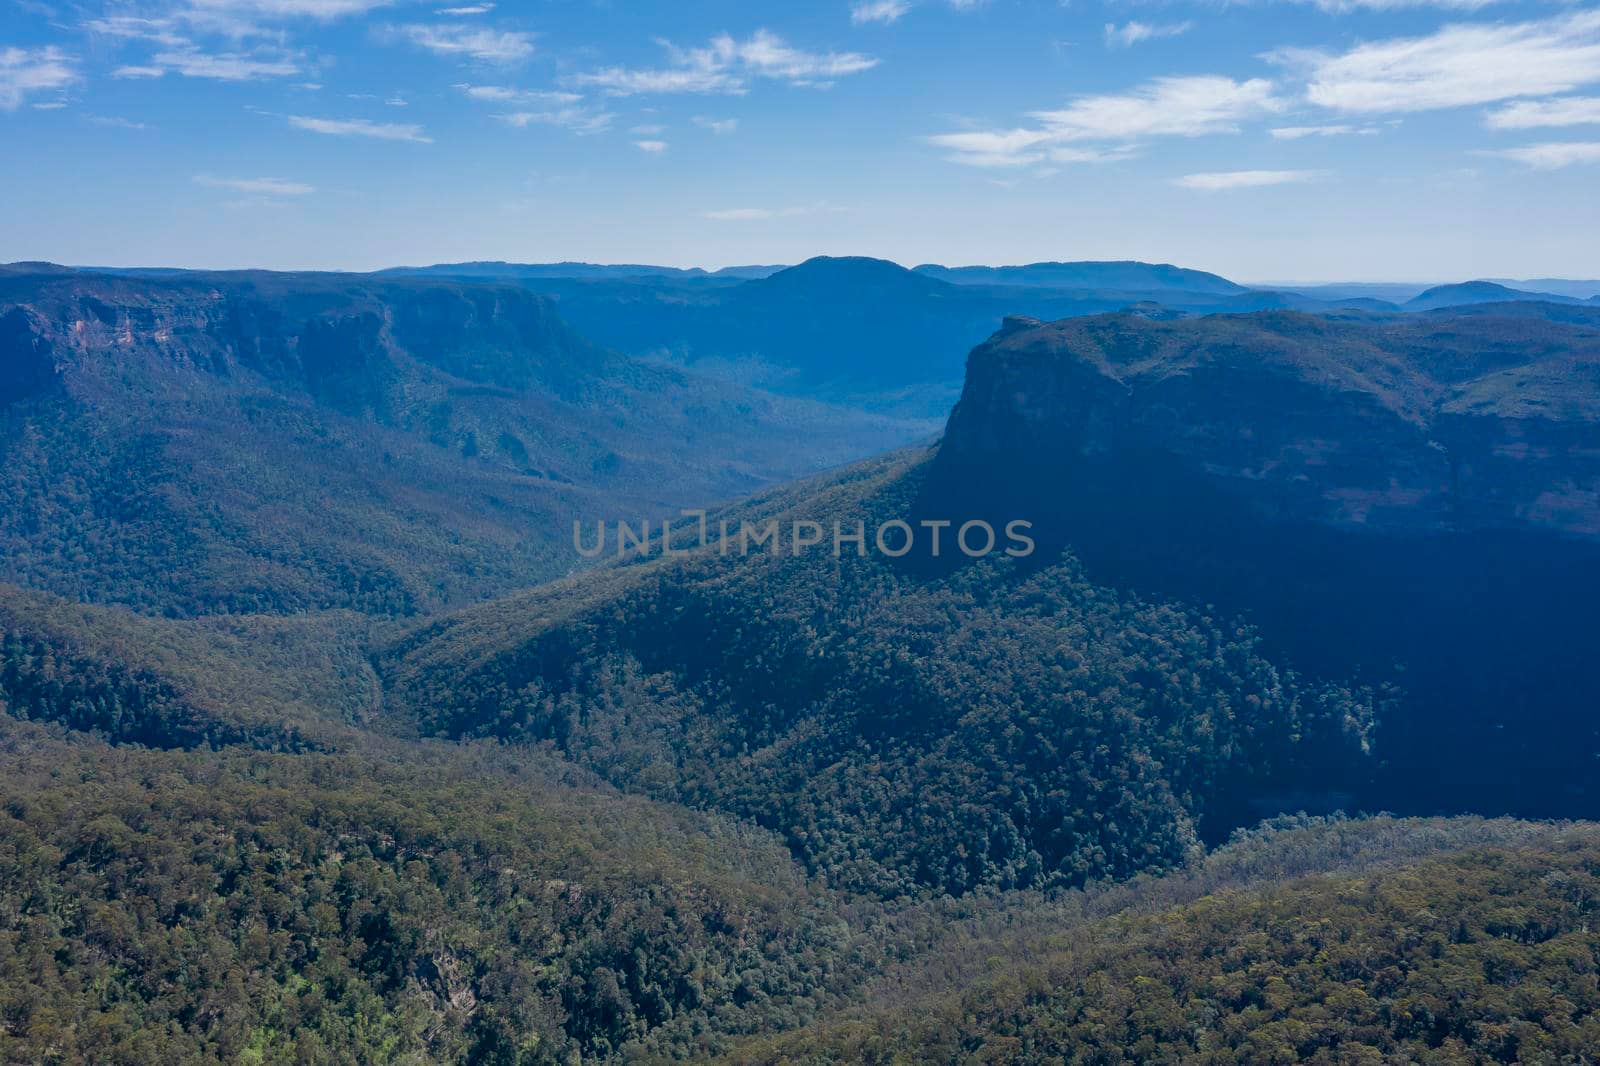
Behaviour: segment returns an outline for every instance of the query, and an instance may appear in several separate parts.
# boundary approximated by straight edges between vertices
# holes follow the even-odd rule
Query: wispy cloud
[[[496,114],[495,119],[515,128],[524,128],[534,125],[544,125],[566,128],[580,134],[600,133],[610,128],[615,118],[614,113],[575,106],[537,111],[519,111]]]
[[[669,147],[666,141],[652,139],[634,141],[635,146],[639,149],[649,154],[660,154],[665,152]]]
[[[315,192],[314,187],[308,184],[272,177],[250,178],[226,178],[205,174],[195,175],[194,184],[210,188],[224,189],[247,194],[263,196],[304,196]]]
[[[61,89],[78,80],[74,60],[54,45],[34,48],[0,47],[0,110],[16,110],[29,94]]]
[[[1575,164],[1600,163],[1600,142],[1555,142],[1518,147],[1487,153],[1513,160],[1535,169],[1546,170],[1561,169]]]
[[[1600,124],[1600,97],[1568,97],[1541,101],[1524,101],[1511,104],[1486,116],[1486,124],[1493,129],[1522,129]]]
[[[717,119],[704,116],[695,116],[691,119],[695,124],[709,130],[713,133],[719,135],[727,135],[737,131],[740,122],[735,118]]]
[[[472,99],[483,102],[515,106],[517,110],[495,114],[496,119],[510,126],[521,128],[536,125],[564,127],[580,134],[598,133],[611,127],[615,114],[596,107],[584,105],[584,97],[580,94],[562,91],[530,90],[506,86],[463,84],[454,86]]]
[[[472,99],[487,102],[513,104],[536,103],[559,104],[575,104],[583,100],[582,94],[562,91],[530,90],[498,85],[477,85],[466,83],[459,83],[453,86]]]
[[[146,123],[131,120],[120,116],[86,115],[84,120],[97,126],[135,131],[143,131],[149,128]]]
[[[159,52],[152,57],[149,67],[121,68],[121,76],[148,76],[144,72],[151,70],[171,71],[185,77],[238,82],[300,74],[300,66],[288,57],[267,58],[260,56],[237,53],[213,54],[192,50]],[[137,75],[127,72],[138,71]]]
[[[944,133],[927,138],[932,144],[950,150],[952,162],[989,167],[1027,166],[1047,162],[1092,162],[1125,156],[1128,149],[1067,147],[1077,142],[1131,142],[1151,137],[1170,136],[1192,137],[1208,134],[1237,132],[1239,122],[1283,109],[1270,80],[1256,79],[1240,82],[1221,76],[1159,78],[1128,93],[1080,97],[1059,110],[1030,113],[1036,125],[1005,130],[984,130]]]
[[[411,24],[398,27],[397,32],[411,43],[440,55],[464,57],[491,63],[513,63],[526,59],[534,53],[533,35],[525,32],[497,30],[464,24],[443,24],[435,25]]]
[[[450,17],[465,17],[490,13],[495,7],[495,3],[482,3],[463,6],[442,8],[436,10],[435,14]]]
[[[1432,8],[1461,11],[1476,11],[1499,2],[1501,0],[1301,0],[1325,12],[1333,14],[1343,14],[1359,11],[1391,11],[1411,9]]]
[[[842,209],[824,203],[819,203],[805,206],[793,206],[781,208],[746,207],[704,211],[701,217],[709,220],[733,222],[748,221],[760,221],[838,211]]]
[[[364,119],[331,119],[292,115],[287,120],[294,127],[316,133],[335,136],[353,136],[377,139],[423,143],[432,143],[431,139],[423,134],[422,127],[412,124],[377,123]]]
[[[906,0],[861,0],[851,7],[851,20],[854,24],[877,23],[893,23],[906,14],[912,5]]]
[[[648,93],[744,93],[751,78],[774,79],[801,86],[823,86],[838,78],[867,70],[879,64],[877,58],[854,52],[812,53],[792,47],[764,28],[742,42],[725,33],[714,38],[706,47],[682,49],[662,41],[672,62],[665,68],[643,69],[612,67],[572,77],[573,84],[592,86],[615,96]]]
[[[1328,137],[1354,135],[1371,135],[1379,132],[1379,128],[1374,126],[1357,126],[1345,124],[1297,126],[1272,128],[1269,132],[1273,138],[1281,140],[1295,140],[1310,137]]]
[[[1192,28],[1193,22],[1185,21],[1176,23],[1154,24],[1133,20],[1119,27],[1112,22],[1105,25],[1105,37],[1107,45],[1111,47],[1127,47],[1148,40],[1174,37],[1185,33]]]
[[[1321,172],[1306,170],[1243,170],[1239,171],[1194,173],[1175,179],[1173,184],[1183,188],[1205,191],[1221,191],[1305,182],[1315,180],[1322,176]]]
[[[1429,36],[1372,41],[1335,55],[1296,49],[1275,53],[1275,58],[1308,69],[1308,100],[1331,109],[1352,112],[1414,112],[1560,93],[1600,80],[1600,11],[1590,10],[1555,18],[1517,23],[1452,24]]]
[[[220,13],[271,18],[305,18],[328,20],[365,13],[388,5],[394,0],[189,0],[188,8],[201,13]]]

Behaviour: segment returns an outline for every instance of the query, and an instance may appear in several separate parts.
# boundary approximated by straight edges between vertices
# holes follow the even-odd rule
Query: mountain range
[[[909,270],[878,260],[826,258],[740,273],[470,263],[371,275],[89,270],[15,263],[0,278],[0,1062],[1176,1062],[1581,1061],[1596,1044],[1600,832],[1596,807],[1592,604],[1600,593],[1600,308],[1473,285],[1392,302],[1247,289],[1205,272],[1127,262]],[[1029,551],[968,553],[969,532],[1021,523]],[[647,532],[589,558],[577,533],[649,520]]]

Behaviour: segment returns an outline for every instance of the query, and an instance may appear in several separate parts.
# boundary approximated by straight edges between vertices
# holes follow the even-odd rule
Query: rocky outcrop
[[[35,324],[24,308],[13,308],[0,314],[0,407],[46,392],[57,382],[52,346],[39,333]]]
[[[1517,303],[1500,310],[1331,318],[1279,313],[1160,322],[1122,314],[1052,323],[1015,320],[970,355],[966,385],[917,506],[926,518],[1032,521],[1043,559],[1068,546],[1099,581],[1248,619],[1268,644],[1303,671],[1397,685],[1407,703],[1379,729],[1380,754],[1400,768],[1376,803],[1406,809],[1562,810],[1585,792],[1600,754],[1600,684],[1593,673],[1593,604],[1600,600],[1600,315],[1573,307]]]
[[[1293,312],[1169,321],[1120,314],[1046,324],[1016,318],[971,355],[963,397],[951,417],[938,465],[945,492],[995,503],[1032,501],[1044,485],[1068,511],[1073,487],[1094,484],[1110,469],[1180,479],[1264,520],[1390,534],[1515,529],[1600,539],[1600,327],[1528,317],[1361,317],[1338,321]]]

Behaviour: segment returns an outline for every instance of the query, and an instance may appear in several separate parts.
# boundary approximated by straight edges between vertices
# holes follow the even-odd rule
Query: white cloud
[[[176,32],[172,19],[158,19],[130,16],[107,16],[86,21],[82,26],[91,33],[117,38],[149,41],[171,47],[192,47],[192,41]]]
[[[541,125],[564,127],[580,134],[590,134],[608,130],[616,116],[602,109],[583,105],[583,95],[561,91],[529,90],[506,86],[458,83],[455,87],[472,99],[484,102],[519,106],[518,110],[495,114],[495,119],[517,128]]]
[[[1600,163],[1600,142],[1557,142],[1531,145],[1488,153],[1519,162],[1535,169],[1552,170],[1583,163]]]
[[[769,209],[757,208],[738,208],[708,211],[703,213],[703,217],[711,220],[724,221],[749,221],[770,219],[776,216],[776,212]]]
[[[545,125],[566,128],[580,134],[590,134],[602,132],[610,127],[615,118],[613,113],[581,107],[559,107],[552,110],[536,111],[520,111],[498,114],[493,117],[515,128],[525,128],[532,125]]]
[[[167,71],[164,67],[144,65],[125,65],[112,70],[112,77],[121,79],[142,78],[158,78],[164,76]]]
[[[1523,101],[1511,104],[1487,115],[1486,124],[1493,129],[1525,129],[1547,127],[1564,127],[1577,125],[1600,124],[1600,97],[1568,97],[1541,101]]]
[[[893,23],[909,11],[911,4],[906,0],[860,0],[851,7],[851,20],[853,24],[875,23]]]
[[[1273,128],[1269,132],[1273,138],[1283,140],[1295,140],[1313,136],[1326,137],[1352,135],[1371,135],[1379,132],[1378,127],[1366,126],[1356,126],[1344,124],[1284,127]]]
[[[326,135],[343,136],[357,136],[378,139],[427,143],[432,143],[431,138],[424,136],[421,126],[410,124],[376,123],[363,119],[341,120],[292,115],[287,120],[297,128]]]
[[[727,135],[737,131],[739,123],[737,118],[717,119],[704,116],[694,116],[692,122],[718,135]]]
[[[1551,19],[1517,23],[1452,24],[1429,36],[1383,40],[1360,45],[1340,55],[1293,50],[1276,54],[1278,59],[1309,68],[1308,100],[1331,109],[1352,112],[1408,112],[1447,108],[1564,92],[1600,80],[1600,11],[1591,10]]]
[[[1032,112],[1036,127],[944,133],[927,138],[931,143],[952,151],[951,161],[975,166],[1008,167],[1032,165],[1045,162],[1092,162],[1124,157],[1128,148],[1069,148],[1064,146],[1083,141],[1131,142],[1154,136],[1193,136],[1236,132],[1240,121],[1281,110],[1284,103],[1274,96],[1272,82],[1260,78],[1239,82],[1220,76],[1158,78],[1128,93],[1080,97],[1061,110]]]
[[[187,0],[189,10],[203,14],[210,13],[225,15],[271,18],[294,18],[299,17],[328,20],[364,13],[387,5],[393,0]]]
[[[1189,174],[1174,180],[1173,184],[1184,188],[1206,191],[1218,191],[1269,186],[1310,181],[1321,176],[1320,172],[1303,170],[1245,170],[1226,172],[1213,172]]]
[[[210,54],[196,50],[163,51],[153,56],[149,67],[120,67],[117,76],[148,76],[143,72],[154,69],[169,70],[186,77],[230,81],[248,81],[262,78],[290,76],[300,72],[299,66],[291,59],[283,57],[267,58],[237,53]],[[137,75],[128,72],[139,71]]]
[[[878,59],[859,53],[813,53],[793,48],[764,28],[742,42],[722,33],[703,48],[681,49],[662,41],[672,59],[670,67],[653,69],[634,69],[613,67],[572,77],[574,84],[593,86],[613,95],[649,93],[743,93],[750,78],[766,78],[803,86],[824,86],[836,78],[865,71],[877,65]]]
[[[1126,95],[1105,95],[1080,98],[1060,111],[1035,112],[1033,116],[1059,139],[1129,139],[1159,135],[1192,137],[1211,133],[1236,132],[1238,121],[1283,109],[1283,103],[1273,96],[1273,83],[1262,78],[1239,82],[1219,75],[1159,78]]]
[[[32,48],[0,47],[0,110],[15,111],[29,94],[61,89],[75,82],[78,78],[73,59],[54,46]]]
[[[490,13],[495,7],[495,3],[481,3],[464,6],[443,8],[436,10],[434,14],[450,17],[464,17]]]
[[[429,25],[413,24],[399,27],[398,32],[412,43],[441,55],[462,56],[487,62],[502,63],[519,62],[534,53],[533,35],[515,31],[500,31],[466,25]]]
[[[196,184],[210,188],[226,189],[237,192],[263,196],[299,196],[308,195],[316,191],[312,185],[272,177],[252,178],[223,178],[201,173],[193,178]]]
[[[759,221],[829,212],[836,212],[841,210],[824,202],[805,206],[794,206],[782,208],[769,208],[749,207],[704,211],[701,217],[716,221]]]
[[[498,103],[538,103],[571,105],[581,102],[583,98],[581,94],[560,91],[526,90],[512,87],[491,85],[478,85],[459,83],[453,86],[475,100]]]
[[[91,124],[109,128],[115,128],[136,131],[142,131],[150,128],[144,123],[131,120],[118,116],[86,115],[85,119]]]
[[[1105,37],[1107,45],[1111,47],[1128,47],[1143,41],[1178,36],[1190,30],[1193,24],[1189,21],[1165,24],[1153,24],[1132,20],[1120,27],[1113,23],[1105,24]]]
[[[1424,8],[1438,8],[1463,11],[1476,11],[1500,1],[1498,0],[1306,0],[1322,11],[1333,14],[1345,14],[1360,10],[1375,11],[1389,11]]]
[[[667,142],[659,140],[637,140],[634,143],[637,148],[649,154],[659,154],[663,153],[667,150],[668,146]]]

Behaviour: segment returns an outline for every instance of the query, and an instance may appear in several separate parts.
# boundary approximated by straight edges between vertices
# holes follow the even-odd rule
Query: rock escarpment
[[[967,380],[918,508],[942,518],[1031,519],[1045,553],[1069,546],[1099,580],[1238,613],[1258,625],[1266,641],[1308,671],[1395,683],[1409,695],[1408,711],[1379,730],[1384,753],[1410,777],[1445,781],[1429,802],[1481,809],[1570,810],[1574,791],[1600,811],[1588,785],[1600,746],[1592,712],[1600,693],[1592,674],[1593,604],[1600,596],[1600,315],[1570,307],[1521,304],[1414,316],[1259,314],[1166,322],[1119,314],[1044,324],[1015,318],[970,356]],[[1398,771],[1384,804],[1410,805]]]
[[[1052,509],[1072,511],[1072,490],[1096,482],[1112,469],[1192,482],[1260,519],[1386,534],[1516,529],[1586,538],[1600,537],[1600,325],[1507,316],[1328,319],[1294,312],[1166,322],[1120,314],[1046,324],[1016,318],[971,356],[964,394],[951,418],[939,462],[947,490],[1001,502],[1031,498],[1036,485],[1058,490]]]

